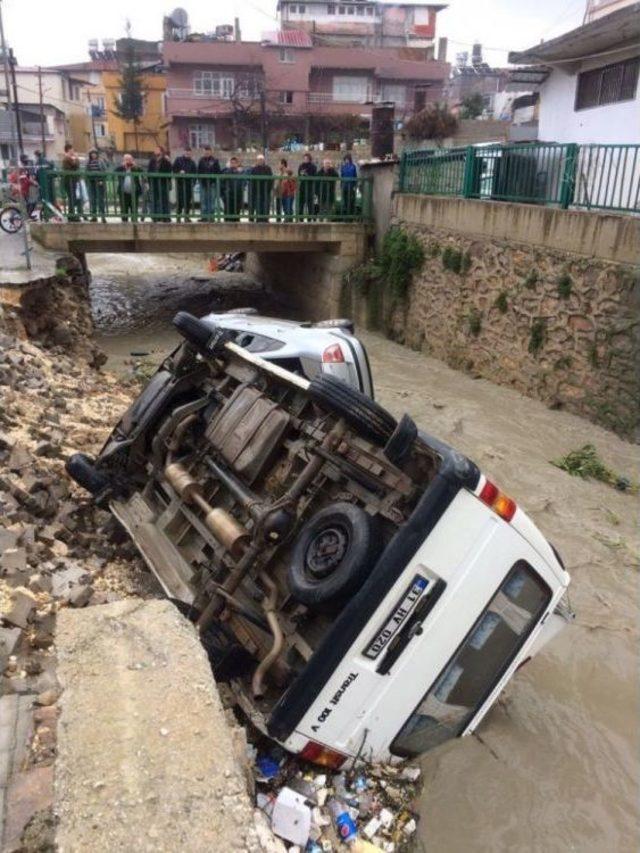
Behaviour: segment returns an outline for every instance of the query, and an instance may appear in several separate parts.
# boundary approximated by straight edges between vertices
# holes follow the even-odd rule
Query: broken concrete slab
[[[52,576],[52,594],[56,598],[67,600],[73,589],[78,585],[89,581],[90,576],[82,566],[71,563],[64,568],[57,570]]]
[[[31,614],[36,605],[36,600],[32,593],[26,590],[19,589],[14,592],[12,599],[12,605],[9,611],[1,614],[3,620],[7,623],[23,629],[27,627]]]
[[[233,740],[205,654],[193,628],[168,601],[131,599],[81,610],[64,609],[58,614],[57,647],[61,688],[55,804],[60,820],[56,839],[61,850],[90,850],[102,853],[132,849],[163,851],[261,851],[240,765],[234,756]]]

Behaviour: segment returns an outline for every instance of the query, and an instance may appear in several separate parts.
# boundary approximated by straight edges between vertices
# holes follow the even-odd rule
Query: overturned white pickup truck
[[[569,614],[562,600],[570,580],[557,554],[528,517],[464,456],[418,429],[406,415],[399,422],[363,392],[322,371],[310,380],[234,343],[236,332],[182,313],[174,321],[186,340],[166,361],[117,426],[96,461],[78,453],[68,461],[68,472],[118,517],[167,592],[197,624],[218,678],[230,682],[239,704],[257,726],[290,751],[335,769],[349,757],[378,761],[406,758],[474,730],[514,672],[564,624]]]

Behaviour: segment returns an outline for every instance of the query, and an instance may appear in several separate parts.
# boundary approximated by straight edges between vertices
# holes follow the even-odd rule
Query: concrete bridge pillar
[[[350,235],[330,252],[248,252],[246,258],[245,269],[258,280],[263,282],[276,303],[280,305],[283,313],[287,316],[303,319],[318,320],[338,317],[341,313],[341,303],[342,281],[344,273],[364,260],[367,247],[367,234],[361,231]]]

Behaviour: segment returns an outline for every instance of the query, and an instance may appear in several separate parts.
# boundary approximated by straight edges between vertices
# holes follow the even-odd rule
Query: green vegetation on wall
[[[498,295],[495,300],[495,306],[501,314],[505,314],[508,309],[508,305],[507,292],[503,290]]]
[[[474,307],[472,307],[469,313],[468,320],[468,327],[470,334],[476,337],[480,334],[482,327],[482,314]]]
[[[373,259],[347,272],[343,277],[343,285],[342,302],[345,302],[344,291],[355,289],[358,294],[366,299],[367,309],[367,326],[376,329],[383,325],[383,307],[386,318],[391,318],[397,305],[404,302],[414,274],[422,267],[425,259],[425,251],[421,243],[415,235],[398,227],[393,227],[387,233],[384,239],[381,252]],[[384,298],[387,293],[390,297],[390,304],[384,304]]]
[[[471,264],[471,254],[467,251],[463,251],[452,246],[446,246],[442,253],[442,262],[443,268],[460,275],[464,275],[470,268]]]
[[[535,356],[541,349],[544,343],[546,330],[546,321],[542,318],[536,318],[533,322],[531,327],[528,351]]]
[[[571,294],[572,289],[573,281],[570,275],[566,272],[559,276],[557,284],[558,286],[558,294],[560,298],[567,299]]]

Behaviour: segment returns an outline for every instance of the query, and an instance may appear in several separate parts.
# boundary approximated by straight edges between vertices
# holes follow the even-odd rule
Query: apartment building
[[[54,68],[22,67],[18,66],[15,71],[19,122],[25,154],[32,157],[34,151],[44,149],[49,158],[58,159],[62,156],[65,142],[69,141],[80,151],[86,151],[91,142],[91,130],[87,107],[91,85],[82,77]],[[7,120],[0,123],[0,154],[4,160],[8,159],[12,121]],[[3,89],[0,93],[0,114],[8,118],[6,93]]]
[[[320,124],[330,128],[332,119],[338,127],[341,120],[368,123],[374,102],[394,101],[397,120],[402,121],[431,101],[441,100],[450,66],[444,61],[404,58],[403,49],[394,47],[359,49],[349,47],[316,45],[306,31],[285,29],[266,35],[262,42],[165,42],[163,48],[167,79],[166,112],[169,125],[169,142],[172,149],[187,143],[197,149],[208,143],[224,149],[233,149],[243,142],[240,131],[243,127],[259,128],[264,108],[271,145],[280,144],[284,136],[295,136],[306,142],[325,141],[313,136]]]
[[[429,54],[433,56],[437,12],[447,6],[442,5],[400,2],[378,2],[374,0],[342,0],[338,2],[311,2],[295,0],[279,0],[277,7],[282,30],[302,30],[311,36],[314,44],[329,46],[390,47],[408,47],[424,52],[424,59]]]

